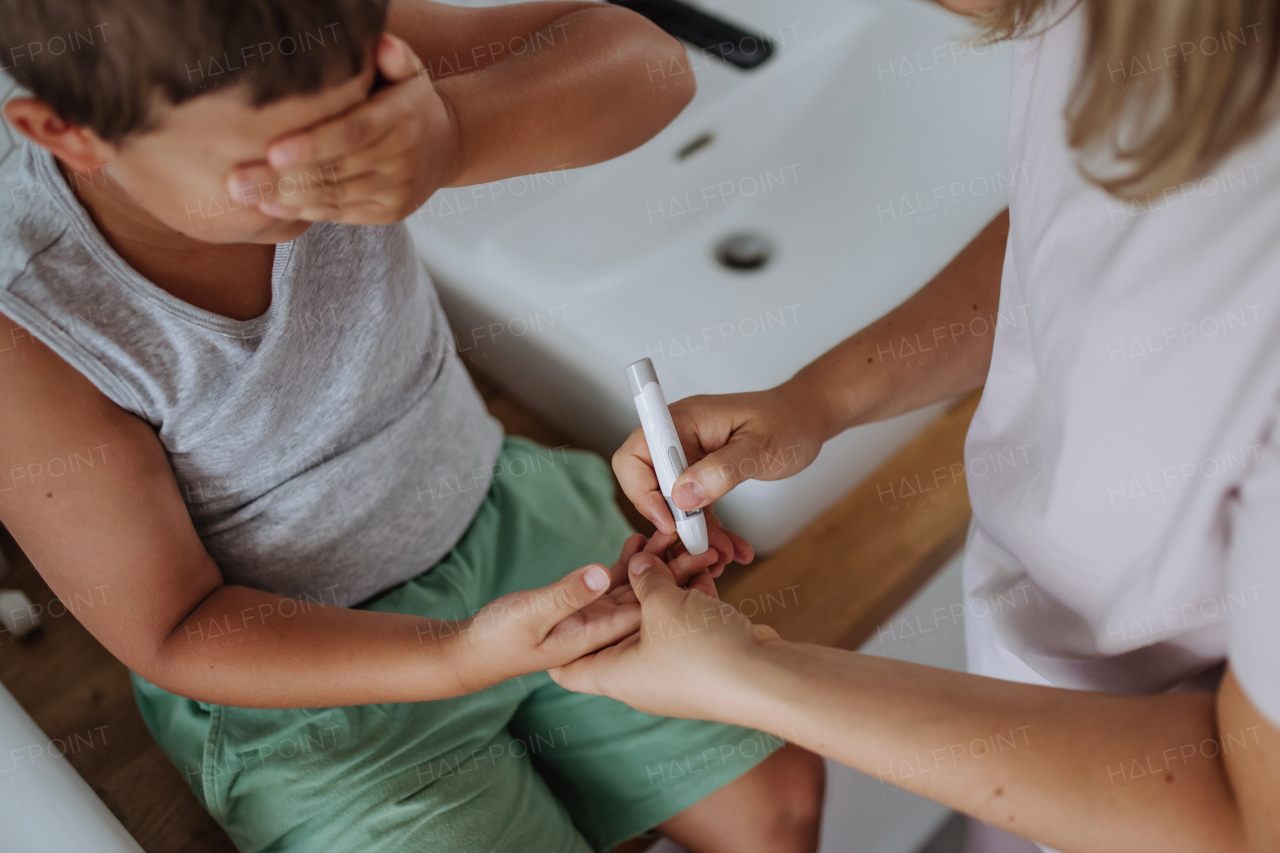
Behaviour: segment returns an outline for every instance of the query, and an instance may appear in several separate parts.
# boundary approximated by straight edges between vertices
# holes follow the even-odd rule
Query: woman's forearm
[[[128,662],[140,675],[167,690],[193,699],[238,707],[289,708],[432,700],[468,692],[455,665],[455,642],[461,624],[405,615],[357,610],[292,599],[240,586],[221,586],[178,625],[149,661]]]
[[[820,422],[824,441],[851,427],[908,412],[982,386],[989,370],[1009,222],[1006,210],[985,227],[933,280],[895,309],[841,343],[801,370],[789,383],[800,398],[823,401]]]
[[[740,672],[731,722],[764,729],[876,777],[1055,848],[1073,853],[1201,853],[1272,849],[1247,845],[1231,779],[1230,764],[1250,750],[1262,756],[1269,730],[1258,717],[1230,712],[1219,732],[1214,695],[1201,693],[1128,696],[1024,685],[816,646],[781,643],[769,647]],[[1223,693],[1239,689],[1229,676]]]

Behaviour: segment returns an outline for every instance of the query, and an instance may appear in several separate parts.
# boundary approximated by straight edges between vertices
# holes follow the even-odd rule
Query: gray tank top
[[[446,318],[404,226],[366,227],[321,223],[275,250],[270,309],[257,319],[238,321],[201,310],[168,294],[133,270],[108,246],[44,150],[28,143],[0,172],[0,312],[29,330],[119,406],[152,424],[168,455],[197,532],[229,583],[348,607],[430,568],[458,541],[478,508],[502,440],[501,427],[487,412],[456,354]]]

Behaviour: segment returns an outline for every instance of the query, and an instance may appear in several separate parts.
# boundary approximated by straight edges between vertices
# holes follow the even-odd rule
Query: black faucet
[[[772,42],[765,35],[751,33],[720,18],[697,9],[679,0],[609,0],[614,4],[630,9],[642,15],[670,34],[731,64],[744,69],[754,69],[769,59],[774,49]]]

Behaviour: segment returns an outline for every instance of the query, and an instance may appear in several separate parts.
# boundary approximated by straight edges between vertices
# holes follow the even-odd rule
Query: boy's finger
[[[395,36],[384,31],[375,50],[377,67],[382,76],[390,82],[399,82],[421,73],[426,68],[407,43]]]
[[[747,540],[732,531],[725,529],[725,533],[733,544],[734,548],[734,560],[739,563],[745,565],[750,564],[754,559],[754,549]]]
[[[703,571],[694,576],[687,585],[687,589],[701,592],[713,598],[718,598],[718,592],[712,574],[706,571]]]
[[[329,164],[337,164],[349,157],[372,146],[397,129],[402,112],[393,101],[399,93],[393,87],[376,94],[339,116],[296,134],[286,136],[271,143],[267,150],[267,162],[277,170]]]
[[[648,541],[643,550],[648,553],[656,555],[663,558],[671,548],[678,545],[679,541],[678,536],[674,531],[667,533],[657,531]]]
[[[628,581],[625,585],[619,587],[609,593],[610,597],[619,605],[630,604],[638,604],[639,600]]]
[[[698,555],[694,555],[684,552],[668,562],[678,586],[686,586],[691,578],[714,567],[718,561],[714,550],[710,549]]]
[[[273,213],[268,205],[260,206],[260,210],[268,215],[287,220],[304,220],[314,222],[324,221],[340,224],[363,225],[383,225],[397,222],[401,217],[377,201],[363,201],[351,203],[341,207],[331,206],[317,206],[295,210],[279,207],[280,213]]]
[[[708,552],[716,555],[715,564],[722,570],[724,566],[733,561],[735,556],[735,547],[723,529],[713,524],[708,523],[708,537],[709,545]]]
[[[643,534],[636,533],[627,538],[624,543],[619,560],[615,562],[611,568],[611,575],[612,581],[611,590],[628,583],[627,567],[632,557],[644,548],[648,541]]]
[[[271,215],[276,215],[272,210],[294,212],[316,208],[335,210],[350,206],[354,203],[376,202],[380,193],[385,190],[387,182],[386,177],[374,172],[346,180],[312,185],[295,190],[286,190],[263,199],[258,205],[260,210]]]
[[[607,592],[612,579],[604,566],[592,564],[570,573],[559,581],[530,594],[532,601],[528,606],[530,611],[538,614],[538,622],[543,628],[541,635],[543,639],[555,626]],[[513,613],[515,608],[509,608]]]
[[[624,565],[629,562],[632,556],[645,548],[648,540],[642,533],[634,533],[625,540],[621,555],[620,560]]]
[[[746,565],[752,562],[755,556],[753,548],[746,539],[725,527],[715,514],[712,507],[708,507],[703,510],[709,526],[713,525],[722,531],[729,539],[733,546],[734,551],[733,560],[741,564]]]
[[[279,170],[264,161],[240,164],[227,176],[226,189],[229,197],[234,201],[247,204],[271,202],[302,206],[321,199],[328,200],[337,186],[349,192],[350,187],[342,186],[355,179],[381,174],[391,158],[380,144],[330,163],[310,164]]]

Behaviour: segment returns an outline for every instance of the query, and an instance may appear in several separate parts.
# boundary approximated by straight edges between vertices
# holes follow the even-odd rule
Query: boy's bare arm
[[[666,127],[692,99],[696,85],[682,44],[639,15],[621,7],[592,2],[547,2],[472,9],[416,0],[396,0],[389,13],[389,30],[405,40],[425,63],[435,85],[457,113],[463,134],[464,162],[452,185],[461,186],[546,170],[589,165],[629,152]]]
[[[106,648],[137,673],[167,690],[200,700],[247,707],[301,707],[425,700],[469,692],[523,672],[537,671],[623,637],[639,623],[635,606],[615,607],[586,585],[588,572],[608,587],[608,574],[599,568],[576,571],[543,592],[524,620],[494,608],[457,625],[416,617],[311,605],[244,587],[227,585],[196,534],[161,443],[149,424],[122,410],[21,327],[0,314],[0,339],[25,357],[0,367],[0,518],[63,602],[92,601],[95,606],[75,608],[75,615]],[[576,611],[598,598],[585,617]]]

